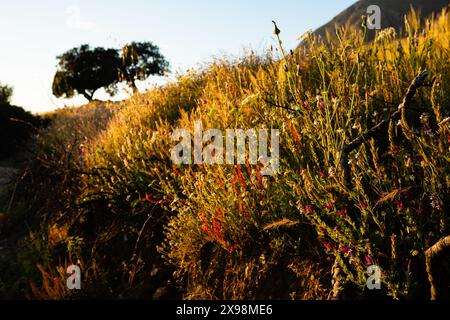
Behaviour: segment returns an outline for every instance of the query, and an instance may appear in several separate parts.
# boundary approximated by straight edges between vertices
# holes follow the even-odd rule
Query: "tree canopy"
[[[12,87],[7,85],[2,85],[4,84],[0,83],[0,104],[7,103],[9,104],[11,100],[13,93],[13,89]]]
[[[122,56],[121,77],[136,93],[137,89],[136,83],[137,79],[141,81],[145,80],[152,75],[164,75],[167,70],[168,72],[169,65],[157,46],[150,42],[132,42],[132,43],[125,45],[122,50]]]
[[[105,88],[108,93],[112,95],[116,94],[116,85],[118,82],[118,72],[120,65],[120,58],[117,50],[113,49],[105,49],[100,47],[92,48],[87,45],[82,45],[81,47],[73,49],[57,57],[59,61],[58,68],[54,78],[52,89],[54,96],[70,98],[77,94],[81,94],[91,102],[96,91],[101,88]]]
[[[158,47],[150,42],[133,42],[123,47],[121,51],[114,49],[107,49],[99,47],[92,48],[88,45],[82,45],[81,47],[72,49],[57,57],[58,61],[57,71],[55,75],[52,88],[53,94],[57,97],[71,98],[79,93],[91,102],[95,93],[98,89],[103,88],[112,96],[117,92],[117,83],[124,82],[132,88],[134,92],[137,92],[136,81],[146,79],[152,75],[164,75],[169,68],[169,64],[160,52]]]

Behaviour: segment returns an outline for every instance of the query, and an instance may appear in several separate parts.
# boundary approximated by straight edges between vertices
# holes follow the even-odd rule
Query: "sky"
[[[273,33],[272,19],[278,23],[285,48],[290,49],[295,48],[301,35],[307,31],[316,29],[330,20],[340,12],[352,4],[355,0],[169,0],[39,0],[0,0],[0,82],[14,87],[13,103],[35,113],[43,112],[66,106],[79,105],[87,102],[84,98],[58,99],[52,95],[51,86],[57,63],[57,56],[72,48],[85,44],[110,48],[118,48],[132,41],[150,41],[160,47],[161,51],[170,63],[172,72],[182,73],[189,69],[198,67],[215,57],[238,56],[251,49],[260,52],[276,43]],[[168,81],[170,77],[162,80],[153,79],[146,85]],[[106,95],[100,92],[94,98],[107,99]],[[123,98],[125,94],[120,94],[117,98]]]

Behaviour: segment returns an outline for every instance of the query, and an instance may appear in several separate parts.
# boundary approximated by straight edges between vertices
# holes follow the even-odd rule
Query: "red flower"
[[[311,205],[307,205],[306,208],[306,212],[309,214],[313,213],[313,209]]]
[[[241,169],[241,167],[238,163],[237,168],[238,178],[240,182],[243,189],[246,189],[246,187],[243,177]]]
[[[334,206],[334,203],[331,202],[325,205],[326,209],[331,210],[329,211],[333,210]]]
[[[320,172],[320,177],[324,179],[328,176],[324,173],[326,172]]]
[[[213,218],[212,223],[215,239],[216,238],[219,242],[223,240],[223,231],[221,222],[219,222],[214,219]]]
[[[323,242],[323,244],[325,247],[327,251],[331,251],[332,249],[332,245],[328,242]]]
[[[404,210],[405,206],[402,200],[400,199],[398,200],[397,201],[397,206],[398,210]]]
[[[300,144],[300,137],[297,130],[296,129],[293,125],[291,125],[291,129],[293,136],[295,143],[296,141],[297,146],[301,145]]]
[[[393,146],[392,151],[393,154],[398,154],[400,151],[401,150],[399,146]]]
[[[258,188],[261,190],[263,187],[262,182],[262,178],[260,166],[258,164],[257,168],[257,172]]]
[[[344,217],[347,215],[347,210],[343,209],[344,210],[339,210],[337,213],[339,216]]]

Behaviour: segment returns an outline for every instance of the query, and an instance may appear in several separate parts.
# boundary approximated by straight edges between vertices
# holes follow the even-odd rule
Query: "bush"
[[[19,107],[9,105],[8,103],[0,103],[0,136],[2,137],[0,141],[0,159],[4,159],[10,157],[23,146],[31,136],[31,135],[37,128],[43,124],[39,117],[33,115]]]

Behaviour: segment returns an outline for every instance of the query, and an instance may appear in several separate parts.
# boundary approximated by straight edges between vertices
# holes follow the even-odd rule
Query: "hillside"
[[[359,27],[361,24],[361,17],[366,15],[367,8],[371,5],[378,5],[381,9],[382,16],[381,21],[382,28],[392,27],[399,31],[403,26],[404,22],[404,16],[409,13],[411,8],[418,10],[424,19],[434,14],[439,14],[444,7],[450,4],[449,0],[393,0],[360,0],[339,14],[330,21],[315,31],[313,34],[324,37],[327,31],[332,32],[336,27],[349,25]],[[376,31],[368,31],[368,38],[373,39]]]
[[[450,225],[450,13],[445,10],[440,18],[429,19],[429,27],[420,30],[418,21],[412,21],[407,34],[386,33],[380,41],[368,43],[361,32],[347,32],[339,42],[308,38],[309,44],[296,59],[284,59],[277,54],[285,50],[272,51],[263,56],[249,55],[236,60],[216,60],[200,70],[190,72],[165,85],[134,96],[118,104],[93,102],[79,109],[63,109],[51,115],[51,123],[36,134],[36,152],[19,175],[20,179],[0,190],[0,298],[65,299],[223,299],[227,300],[282,299],[312,300],[329,299],[450,299],[449,245]],[[255,157],[247,154],[224,165],[224,136],[241,129],[260,133],[259,154]],[[82,290],[69,290],[66,285],[66,269],[76,263],[82,271]],[[370,290],[367,276],[370,269],[379,271],[380,290]],[[277,164],[279,170],[265,176],[263,169]],[[197,136],[201,124],[200,143],[185,137]],[[178,149],[180,136],[185,143],[182,151]],[[255,135],[248,134],[249,149]],[[202,153],[198,156],[196,143],[201,145]],[[185,162],[175,162],[180,157],[186,157]],[[229,154],[240,154],[238,147]],[[205,162],[213,156],[217,162]]]

